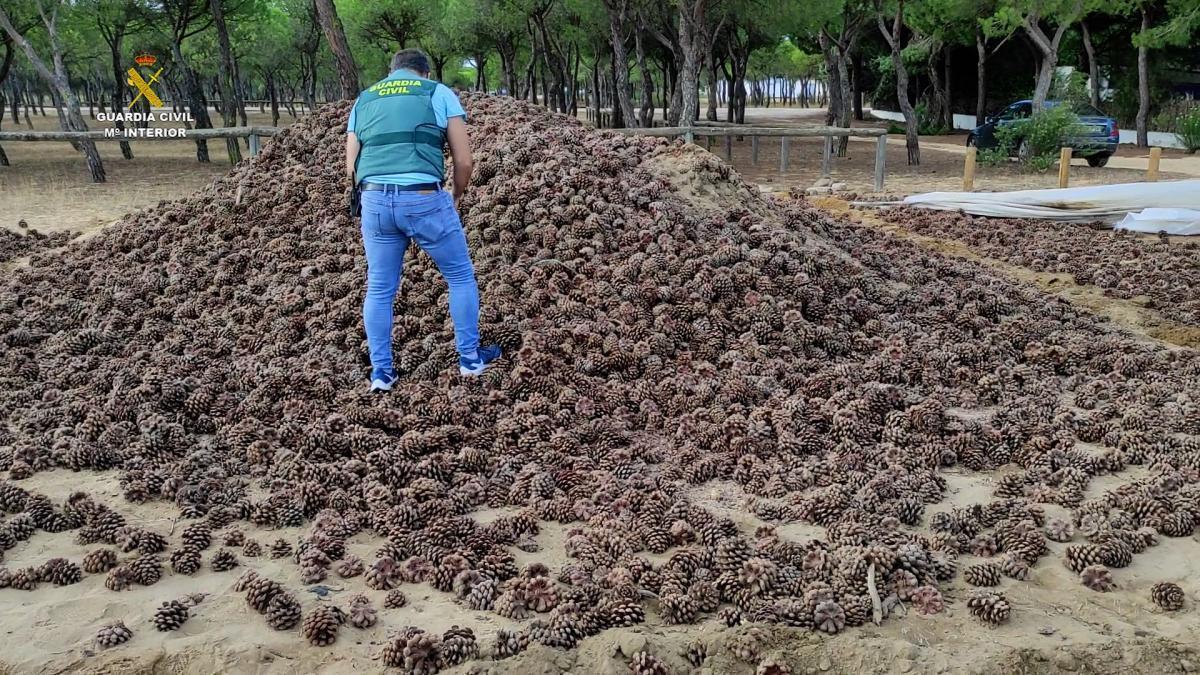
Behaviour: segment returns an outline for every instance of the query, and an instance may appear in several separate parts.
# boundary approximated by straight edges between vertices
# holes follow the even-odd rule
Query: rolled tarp
[[[940,210],[961,211],[975,215],[1006,218],[1034,218],[1065,221],[1096,221],[1117,222],[1130,213],[1152,208],[1200,210],[1200,179],[1176,181],[1127,183],[1112,185],[1002,192],[936,192],[912,195],[900,202],[862,203],[863,206],[878,206],[899,205]]]

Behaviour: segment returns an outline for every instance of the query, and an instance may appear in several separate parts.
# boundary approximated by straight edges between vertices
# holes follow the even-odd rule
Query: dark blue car
[[[1065,144],[1072,148],[1073,156],[1084,157],[1090,166],[1101,167],[1107,163],[1109,157],[1116,152],[1119,139],[1119,130],[1116,121],[1086,103],[1071,104],[1080,122],[1080,130],[1066,139]],[[983,149],[995,147],[997,143],[996,129],[1030,117],[1032,113],[1032,103],[1029,99],[1013,103],[997,114],[986,118],[986,122],[970,131],[966,142],[968,146],[973,146]],[[1017,156],[1023,155],[1027,147],[1025,140],[1021,139],[1014,151]],[[1048,101],[1044,104],[1050,108],[1062,104],[1055,101]]]

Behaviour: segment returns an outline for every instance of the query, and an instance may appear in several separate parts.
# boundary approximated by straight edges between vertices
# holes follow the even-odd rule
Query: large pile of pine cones
[[[1021,580],[1049,553],[1079,572],[1097,565],[1119,569],[1161,536],[1188,536],[1200,515],[1200,357],[1137,342],[1069,306],[961,261],[943,258],[799,204],[768,204],[711,154],[660,139],[615,136],[507,98],[466,98],[477,152],[475,184],[461,205],[482,291],[485,338],[503,344],[507,358],[479,380],[457,377],[444,286],[428,257],[411,251],[393,333],[401,384],[386,398],[365,395],[366,355],[360,317],[364,265],[357,225],[346,214],[341,158],[346,105],[329,105],[288,130],[248,163],[193,197],[137,213],[66,252],[43,256],[0,286],[0,440],[1,547],[47,531],[78,530],[79,540],[120,548],[86,562],[114,588],[156,582],[168,555],[175,574],[237,564],[236,555],[207,553],[213,537],[239,543],[238,520],[269,527],[306,526],[297,548],[281,538],[265,550],[273,557],[293,556],[308,583],[335,572],[372,602],[305,607],[275,581],[247,575],[238,587],[270,624],[328,645],[344,622],[368,624],[404,604],[403,585],[427,581],[468,607],[526,621],[521,631],[503,631],[485,653],[507,657],[536,642],[565,649],[606,628],[644,622],[650,605],[670,624],[717,613],[726,623],[773,622],[834,633],[870,620],[875,593],[885,611],[901,601],[935,614],[965,555],[983,556],[966,581],[993,588],[973,594],[969,610],[983,622],[1004,622],[1011,611],[1002,589]],[[167,541],[83,494],[62,504],[20,487],[22,478],[45,471],[116,470],[128,501],[166,500],[196,522],[180,541]],[[803,521],[825,527],[824,539],[790,542],[768,525],[753,534],[688,500],[688,487],[716,479],[737,482],[751,497],[751,511],[768,523]],[[478,654],[470,629],[438,635],[396,625],[381,659],[414,672],[429,672]],[[994,500],[964,508],[942,506],[945,467],[981,473],[1006,464],[1020,467],[997,480]],[[566,568],[515,564],[514,547],[534,551],[544,522],[568,523]],[[4,573],[9,586],[72,582],[76,570],[59,564]],[[1083,499],[1093,476],[1121,472],[1131,463],[1150,470],[1097,498]],[[365,530],[382,538],[374,560],[347,559],[345,539]],[[680,181],[720,199],[700,206],[673,190]],[[511,507],[507,515],[481,525],[470,514],[487,507]],[[1047,517],[1045,503],[1069,508],[1070,522]]]
[[[56,232],[49,234],[45,234],[37,230],[29,229],[26,221],[22,220],[18,222],[16,230],[11,230],[0,227],[0,264],[5,262],[38,252],[53,249],[64,245],[78,234],[74,232]]]

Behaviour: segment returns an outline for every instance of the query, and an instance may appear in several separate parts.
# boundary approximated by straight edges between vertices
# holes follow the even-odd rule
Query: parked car
[[[1065,140],[1065,145],[1071,147],[1073,156],[1084,157],[1090,166],[1102,168],[1116,151],[1119,139],[1119,129],[1115,120],[1088,104],[1072,104],[1073,110],[1079,118],[1081,130]],[[997,146],[996,130],[1032,116],[1032,100],[1022,100],[1009,105],[997,114],[987,117],[985,123],[971,130],[965,144],[983,149]],[[1027,147],[1025,139],[1020,139],[1017,146],[1011,150],[1017,156],[1024,155]],[[1056,101],[1046,101],[1046,107],[1054,107],[1063,104]]]

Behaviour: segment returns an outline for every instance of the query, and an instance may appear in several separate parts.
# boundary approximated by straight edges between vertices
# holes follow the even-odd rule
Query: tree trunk
[[[212,124],[204,97],[202,88],[195,72],[184,59],[178,41],[172,41],[171,48],[176,62],[182,72],[184,91],[187,100],[188,108],[191,113],[196,128],[212,128]],[[210,162],[206,140],[195,140],[197,151],[197,161],[202,162]]]
[[[1088,60],[1089,82],[1089,101],[1092,107],[1099,108],[1100,102],[1100,78],[1099,67],[1096,56],[1087,21],[1086,20],[1080,20],[1082,40]]]
[[[863,71],[861,54],[855,53],[852,60],[852,64],[853,68],[852,77],[853,116],[856,121],[863,121],[865,118],[863,108],[863,94],[861,83]]]
[[[1138,46],[1137,62],[1138,76],[1138,92],[1139,104],[1136,116],[1136,123],[1137,145],[1141,148],[1148,147],[1148,120],[1151,102],[1149,81],[1148,62],[1148,48],[1144,42]],[[1143,5],[1141,9],[1141,32],[1144,37],[1150,27],[1150,17],[1148,9]]]
[[[121,60],[121,39],[119,35],[114,35],[115,39],[110,44],[110,56],[114,79],[114,88],[112,93],[111,108],[113,113],[120,114],[125,106],[125,89],[124,73]],[[119,145],[123,158],[127,160],[134,158],[130,145],[127,141],[121,141]],[[119,133],[123,132],[125,127],[124,122],[119,120],[114,124]]]
[[[591,72],[591,83],[592,95],[589,103],[593,124],[598,128],[602,127],[600,116],[601,111],[600,92],[600,67],[599,69],[600,58],[599,49],[594,49],[594,57]]]
[[[837,50],[833,47],[832,42],[823,31],[819,35],[819,41],[826,64],[827,81],[825,90],[828,96],[828,102],[825,122],[825,126],[832,126],[840,118],[841,110],[841,103],[840,96],[841,86],[837,61]]]
[[[354,99],[360,93],[358,73],[340,20],[332,0],[315,0],[316,7],[320,24],[336,63],[339,79],[341,97],[345,99]]]
[[[628,59],[624,41],[625,23],[629,4],[627,0],[606,0],[605,4],[609,18],[610,40],[612,51],[613,74],[617,107],[620,108],[622,121],[631,126],[638,126],[632,103],[632,91],[628,76]],[[640,36],[637,43],[640,51]]]
[[[8,33],[13,43],[24,52],[30,63],[47,84],[54,89],[66,108],[65,124],[70,131],[87,131],[88,127],[82,116],[78,100],[71,88],[57,31],[57,7],[53,10],[49,17],[42,15],[52,55],[53,72],[37,54],[33,47],[12,25],[6,11],[0,8],[0,27]],[[89,139],[77,143],[86,159],[93,182],[101,183],[106,181],[106,174],[100,157],[94,142]]]
[[[955,129],[953,108],[954,104],[952,85],[952,58],[953,46],[947,46],[943,52],[944,82],[944,90],[946,102],[944,111],[945,115],[944,123],[945,127],[951,131]]]
[[[708,92],[707,102],[706,119],[710,121],[717,121],[718,117],[717,109],[718,101],[717,83],[715,57],[714,55],[715,49],[706,50],[705,64]]]
[[[1062,17],[1052,38],[1048,37],[1039,25],[1036,16],[1026,17],[1023,26],[1035,50],[1041,57],[1037,70],[1037,78],[1031,107],[1035,113],[1043,109],[1051,87],[1058,60],[1059,45],[1064,34],[1082,10],[1082,0],[1076,0],[1074,16]]]
[[[878,10],[880,4],[876,1],[877,12],[876,17],[879,29],[890,49],[891,57],[897,80],[896,89],[898,101],[905,120],[906,136],[906,145],[909,165],[920,165],[920,154],[918,134],[918,123],[911,101],[909,91],[909,76],[902,57],[902,44],[904,25],[903,21],[904,5],[903,0],[898,1],[890,32],[883,16]]]
[[[986,37],[981,27],[976,27],[977,74],[976,99],[976,126],[985,124],[987,114],[986,105],[986,62],[987,58]]]
[[[645,127],[654,127],[654,87],[652,75],[647,65],[646,56],[641,24],[643,23],[639,15],[639,25],[635,33],[635,44],[639,69],[641,76],[642,99],[640,114],[640,126]]]
[[[217,33],[220,56],[218,63],[218,75],[220,87],[222,123],[226,127],[236,126],[236,116],[241,105],[237,85],[234,80],[235,68],[227,27],[224,18],[222,0],[209,0],[209,5],[213,18],[213,24]],[[240,147],[237,138],[228,138],[226,141],[228,157],[231,165],[235,165],[241,161]]]
[[[270,104],[272,126],[278,126],[279,122],[279,104],[276,84],[274,74],[269,74],[266,79],[266,83]]]
[[[679,16],[678,36],[683,58],[679,82],[681,99],[680,124],[691,127],[698,117],[699,71],[701,64],[701,51],[706,47],[703,43],[706,0],[678,0]]]

